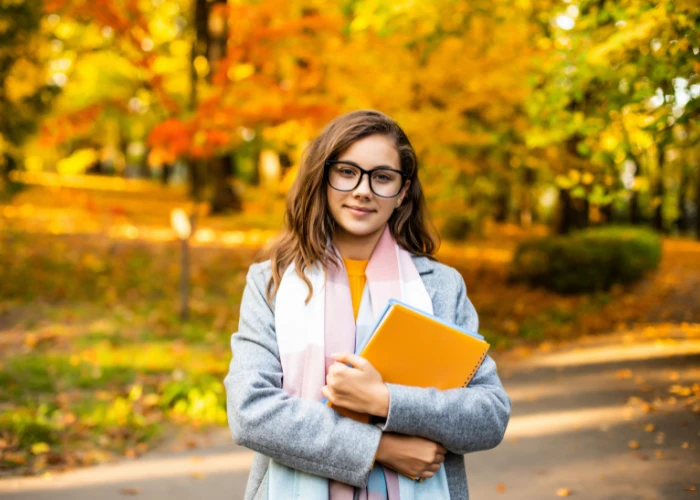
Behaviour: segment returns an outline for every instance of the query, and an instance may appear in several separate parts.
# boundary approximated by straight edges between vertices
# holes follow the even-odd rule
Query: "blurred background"
[[[507,385],[511,367],[562,349],[582,353],[584,338],[606,333],[608,357],[580,361],[610,378],[591,382],[593,388],[625,383],[614,404],[641,411],[634,435],[620,439],[620,448],[640,463],[675,455],[659,447],[672,446],[678,461],[697,470],[700,330],[700,111],[700,8],[693,0],[403,0],[285,0],[0,0],[0,478],[0,492],[39,488],[15,479],[21,476],[48,476],[90,465],[128,461],[153,453],[180,453],[229,443],[223,381],[230,360],[229,337],[237,328],[239,306],[247,269],[281,228],[285,196],[295,176],[303,149],[330,119],[356,108],[373,108],[389,114],[404,128],[418,153],[431,219],[443,243],[437,257],[461,271]],[[683,437],[659,440],[657,421],[662,407],[685,421]],[[671,492],[638,498],[679,498],[699,486],[681,479]],[[503,478],[477,486],[505,498],[512,489]],[[147,488],[119,483],[119,495],[146,495]],[[627,358],[657,377],[636,377],[636,367],[613,364]],[[236,489],[241,496],[249,459],[239,453],[241,478]],[[625,358],[620,349],[645,343],[651,349]],[[551,495],[568,496],[577,490],[546,483]],[[202,485],[205,472],[181,473]],[[560,434],[574,436],[582,419]],[[528,455],[509,454],[524,464]]]

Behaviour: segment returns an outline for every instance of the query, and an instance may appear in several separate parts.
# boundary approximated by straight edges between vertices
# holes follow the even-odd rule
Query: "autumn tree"
[[[46,26],[42,27],[43,5],[38,1],[27,1],[23,2],[4,2],[0,11],[0,190],[14,189],[10,179],[10,172],[18,168],[21,162],[21,147],[28,137],[35,132],[42,115],[47,111],[52,100],[58,90],[58,86],[53,82],[47,81],[47,74],[45,70],[47,47],[42,31],[46,31]]]
[[[640,221],[640,196],[644,196],[654,215],[648,214],[657,229],[663,228],[662,211],[667,195],[666,186],[671,173],[667,168],[667,153],[677,142],[674,130],[697,114],[696,93],[690,89],[697,78],[697,63],[693,53],[698,51],[697,31],[698,9],[689,2],[654,2],[629,0],[621,2],[593,1],[571,2],[560,12],[553,12],[552,41],[555,47],[543,78],[545,82],[534,95],[529,109],[536,125],[530,134],[534,145],[558,145],[558,185],[560,192],[559,232],[567,232],[573,227],[587,227],[591,203],[602,208],[603,219],[612,219],[612,205],[628,200],[631,222]]]

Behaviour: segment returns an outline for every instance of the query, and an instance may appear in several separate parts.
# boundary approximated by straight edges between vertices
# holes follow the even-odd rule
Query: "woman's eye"
[[[381,182],[389,182],[393,179],[390,175],[381,173],[374,176],[374,180]]]
[[[340,172],[343,175],[348,176],[352,176],[356,175],[355,171],[351,169],[347,168],[343,168],[345,169],[341,169]]]

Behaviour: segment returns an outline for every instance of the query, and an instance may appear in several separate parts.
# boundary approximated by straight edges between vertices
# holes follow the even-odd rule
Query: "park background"
[[[58,477],[64,471],[220,445],[227,437],[223,379],[230,361],[229,336],[237,330],[238,310],[247,269],[281,228],[285,199],[305,147],[334,116],[359,108],[376,108],[398,120],[417,150],[431,219],[442,242],[438,258],[461,271],[496,359],[503,362],[506,387],[514,366],[565,352],[584,352],[589,341],[608,354],[579,359],[579,364],[609,377],[591,382],[625,410],[604,425],[629,427],[615,441],[622,456],[664,471],[640,498],[679,498],[697,491],[698,454],[700,299],[700,158],[698,121],[700,89],[700,9],[694,1],[427,0],[423,1],[173,0],[0,0],[0,479],[0,491],[18,495],[18,476]],[[558,487],[539,474],[552,495],[587,494],[564,474]],[[513,490],[507,474],[482,488],[504,498]],[[587,413],[560,434],[572,436],[601,415]],[[541,398],[536,391],[520,398],[514,385],[514,413]],[[118,494],[149,496],[147,487],[119,483]],[[206,483],[206,472],[183,473],[192,482]],[[677,435],[663,428],[662,416],[673,417]],[[557,406],[551,393],[534,415]],[[524,439],[545,431],[525,430],[513,419]],[[567,416],[549,411],[548,425]]]

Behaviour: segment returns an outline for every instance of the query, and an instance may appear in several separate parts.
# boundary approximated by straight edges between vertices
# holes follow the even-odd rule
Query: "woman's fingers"
[[[437,464],[430,464],[419,474],[418,475],[419,478],[430,478],[434,477],[435,473],[439,471],[441,465]]]

